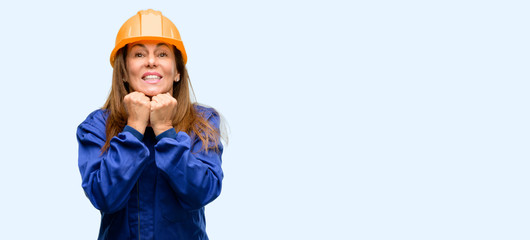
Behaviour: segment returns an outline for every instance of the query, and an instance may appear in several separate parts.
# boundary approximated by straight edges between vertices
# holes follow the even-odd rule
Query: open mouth
[[[162,78],[162,76],[160,74],[156,73],[146,73],[142,76],[142,80],[147,83],[155,83],[159,82]]]

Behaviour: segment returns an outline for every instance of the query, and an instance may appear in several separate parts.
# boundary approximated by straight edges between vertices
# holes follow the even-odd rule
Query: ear
[[[180,73],[177,73],[175,76],[174,82],[175,81],[176,82],[180,81]]]

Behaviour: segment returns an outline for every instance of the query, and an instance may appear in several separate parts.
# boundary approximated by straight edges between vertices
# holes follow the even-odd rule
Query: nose
[[[151,67],[155,67],[157,66],[157,62],[156,58],[154,54],[149,54],[148,60],[147,62],[147,66],[153,68]]]

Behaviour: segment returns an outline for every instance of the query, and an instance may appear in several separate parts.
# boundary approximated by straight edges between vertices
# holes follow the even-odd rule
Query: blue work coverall
[[[93,112],[78,126],[77,135],[79,146],[78,166],[82,177],[82,186],[91,203],[101,212],[101,225],[98,239],[161,239],[208,239],[205,228],[204,206],[219,196],[223,177],[221,166],[221,155],[224,147],[219,142],[218,151],[212,149],[206,152],[202,149],[202,143],[198,137],[191,137],[186,133],[170,129],[156,137],[151,128],[147,128],[144,135],[128,126],[110,141],[110,147],[102,154],[100,150],[106,141],[105,126],[108,115],[105,110],[100,109]],[[219,127],[219,115],[211,108],[196,106],[197,110],[215,127]]]

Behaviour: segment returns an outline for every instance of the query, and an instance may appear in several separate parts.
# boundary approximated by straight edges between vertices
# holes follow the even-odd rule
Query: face
[[[129,78],[127,81],[132,91],[136,91],[141,92],[148,96],[155,96],[161,93],[173,93],[173,83],[180,80],[180,75],[176,68],[175,56],[171,45],[157,41],[139,41],[127,45],[126,66]]]

